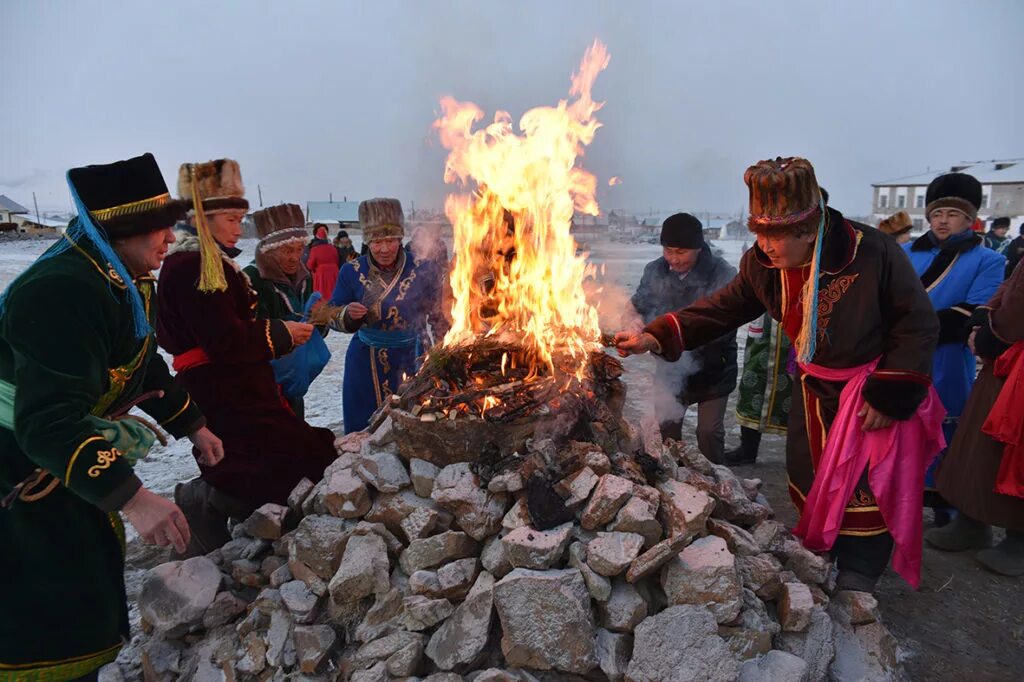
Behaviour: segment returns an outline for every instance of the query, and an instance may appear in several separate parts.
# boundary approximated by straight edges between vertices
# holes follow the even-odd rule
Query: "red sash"
[[[180,372],[207,364],[211,362],[209,356],[199,347],[195,347],[181,354],[174,356],[172,364],[175,371]]]
[[[1005,382],[982,428],[983,432],[1005,445],[994,489],[996,493],[1024,498],[1024,408],[1024,341],[1018,341],[996,359],[993,371],[996,377],[1005,378]]]

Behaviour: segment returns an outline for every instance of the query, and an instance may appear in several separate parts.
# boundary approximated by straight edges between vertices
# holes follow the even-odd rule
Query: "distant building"
[[[33,235],[54,235],[63,234],[66,229],[68,221],[43,217],[39,218],[28,215],[18,216],[18,225],[17,229],[19,233]]]
[[[337,226],[345,229],[357,228],[359,223],[358,208],[360,202],[356,201],[308,201],[306,207],[306,218],[308,224],[317,223],[324,223],[330,226]]]
[[[883,219],[899,211],[905,211],[910,215],[916,231],[927,229],[927,222],[925,214],[926,190],[931,181],[941,175],[951,172],[963,172],[976,177],[982,185],[983,193],[979,217],[986,221],[1005,216],[1010,218],[1012,233],[1024,220],[1024,159],[1015,159],[978,163],[964,163],[952,166],[947,170],[929,172],[884,182],[873,183],[872,218],[874,226]]]
[[[0,195],[0,225],[9,225],[9,227],[0,229],[14,229],[14,225],[18,224],[18,216],[25,215],[29,213],[28,209],[22,206],[5,195]]]

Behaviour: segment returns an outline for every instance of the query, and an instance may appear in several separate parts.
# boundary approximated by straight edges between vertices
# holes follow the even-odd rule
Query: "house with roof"
[[[1024,221],[1024,158],[979,162],[964,162],[940,171],[932,171],[872,184],[872,218],[874,224],[899,211],[905,211],[910,215],[916,231],[927,229],[927,222],[924,210],[926,205],[926,190],[931,181],[941,175],[952,172],[967,173],[977,178],[982,185],[982,202],[978,217],[986,221],[999,217],[1009,217],[1011,221],[1011,232],[1016,232],[1016,228]]]
[[[17,229],[19,233],[31,235],[57,235],[64,234],[67,228],[68,220],[64,220],[55,218],[41,217],[30,215],[19,216],[17,221],[18,225]]]
[[[15,229],[19,221],[19,217],[29,213],[28,209],[19,204],[5,195],[0,195],[0,229],[5,231]]]
[[[323,223],[332,228],[337,227],[344,229],[359,228],[358,208],[360,201],[307,201],[306,212],[307,224]]]

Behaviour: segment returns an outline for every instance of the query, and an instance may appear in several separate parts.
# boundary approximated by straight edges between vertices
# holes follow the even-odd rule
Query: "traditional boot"
[[[992,543],[992,531],[990,526],[973,519],[960,512],[947,525],[937,528],[932,528],[925,532],[924,537],[928,544],[940,550],[947,551],[964,551],[970,549],[978,549],[990,547]]]
[[[725,452],[725,464],[728,466],[736,466],[753,465],[756,461],[761,437],[761,433],[757,430],[745,427],[741,427],[741,443],[739,447],[729,450]]]
[[[206,554],[220,547],[232,538],[228,525],[229,520],[243,520],[255,510],[255,505],[228,496],[211,486],[200,477],[190,481],[176,485],[174,496],[175,502],[183,512],[190,527],[191,537],[189,544],[184,554],[172,553],[175,559],[183,559]]]
[[[878,579],[853,570],[841,570],[837,574],[835,592],[844,591],[857,591],[873,594]]]
[[[1024,575],[1024,532],[1008,531],[1005,539],[993,548],[985,549],[977,553],[976,558],[983,566],[992,571],[1007,576],[1016,577]]]

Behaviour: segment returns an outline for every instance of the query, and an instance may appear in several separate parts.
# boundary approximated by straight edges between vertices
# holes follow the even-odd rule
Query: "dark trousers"
[[[834,545],[831,553],[836,558],[837,566],[840,571],[852,571],[876,580],[882,575],[888,564],[893,548],[893,540],[891,535],[887,532],[879,535],[862,537],[858,536],[839,535]]]
[[[184,483],[180,483],[176,486],[174,496],[176,504],[180,507],[188,522],[191,534],[191,539],[185,553],[177,558],[182,559],[206,554],[222,546],[232,538],[228,525],[229,520],[237,522],[242,521],[252,514],[259,505],[229,496],[211,486],[200,477]]]
[[[725,440],[724,421],[728,400],[728,396],[697,403],[697,416],[696,437],[699,450],[708,459],[714,463],[722,463],[724,459]],[[678,420],[665,421],[660,423],[661,437],[682,440],[682,423],[686,411]]]

